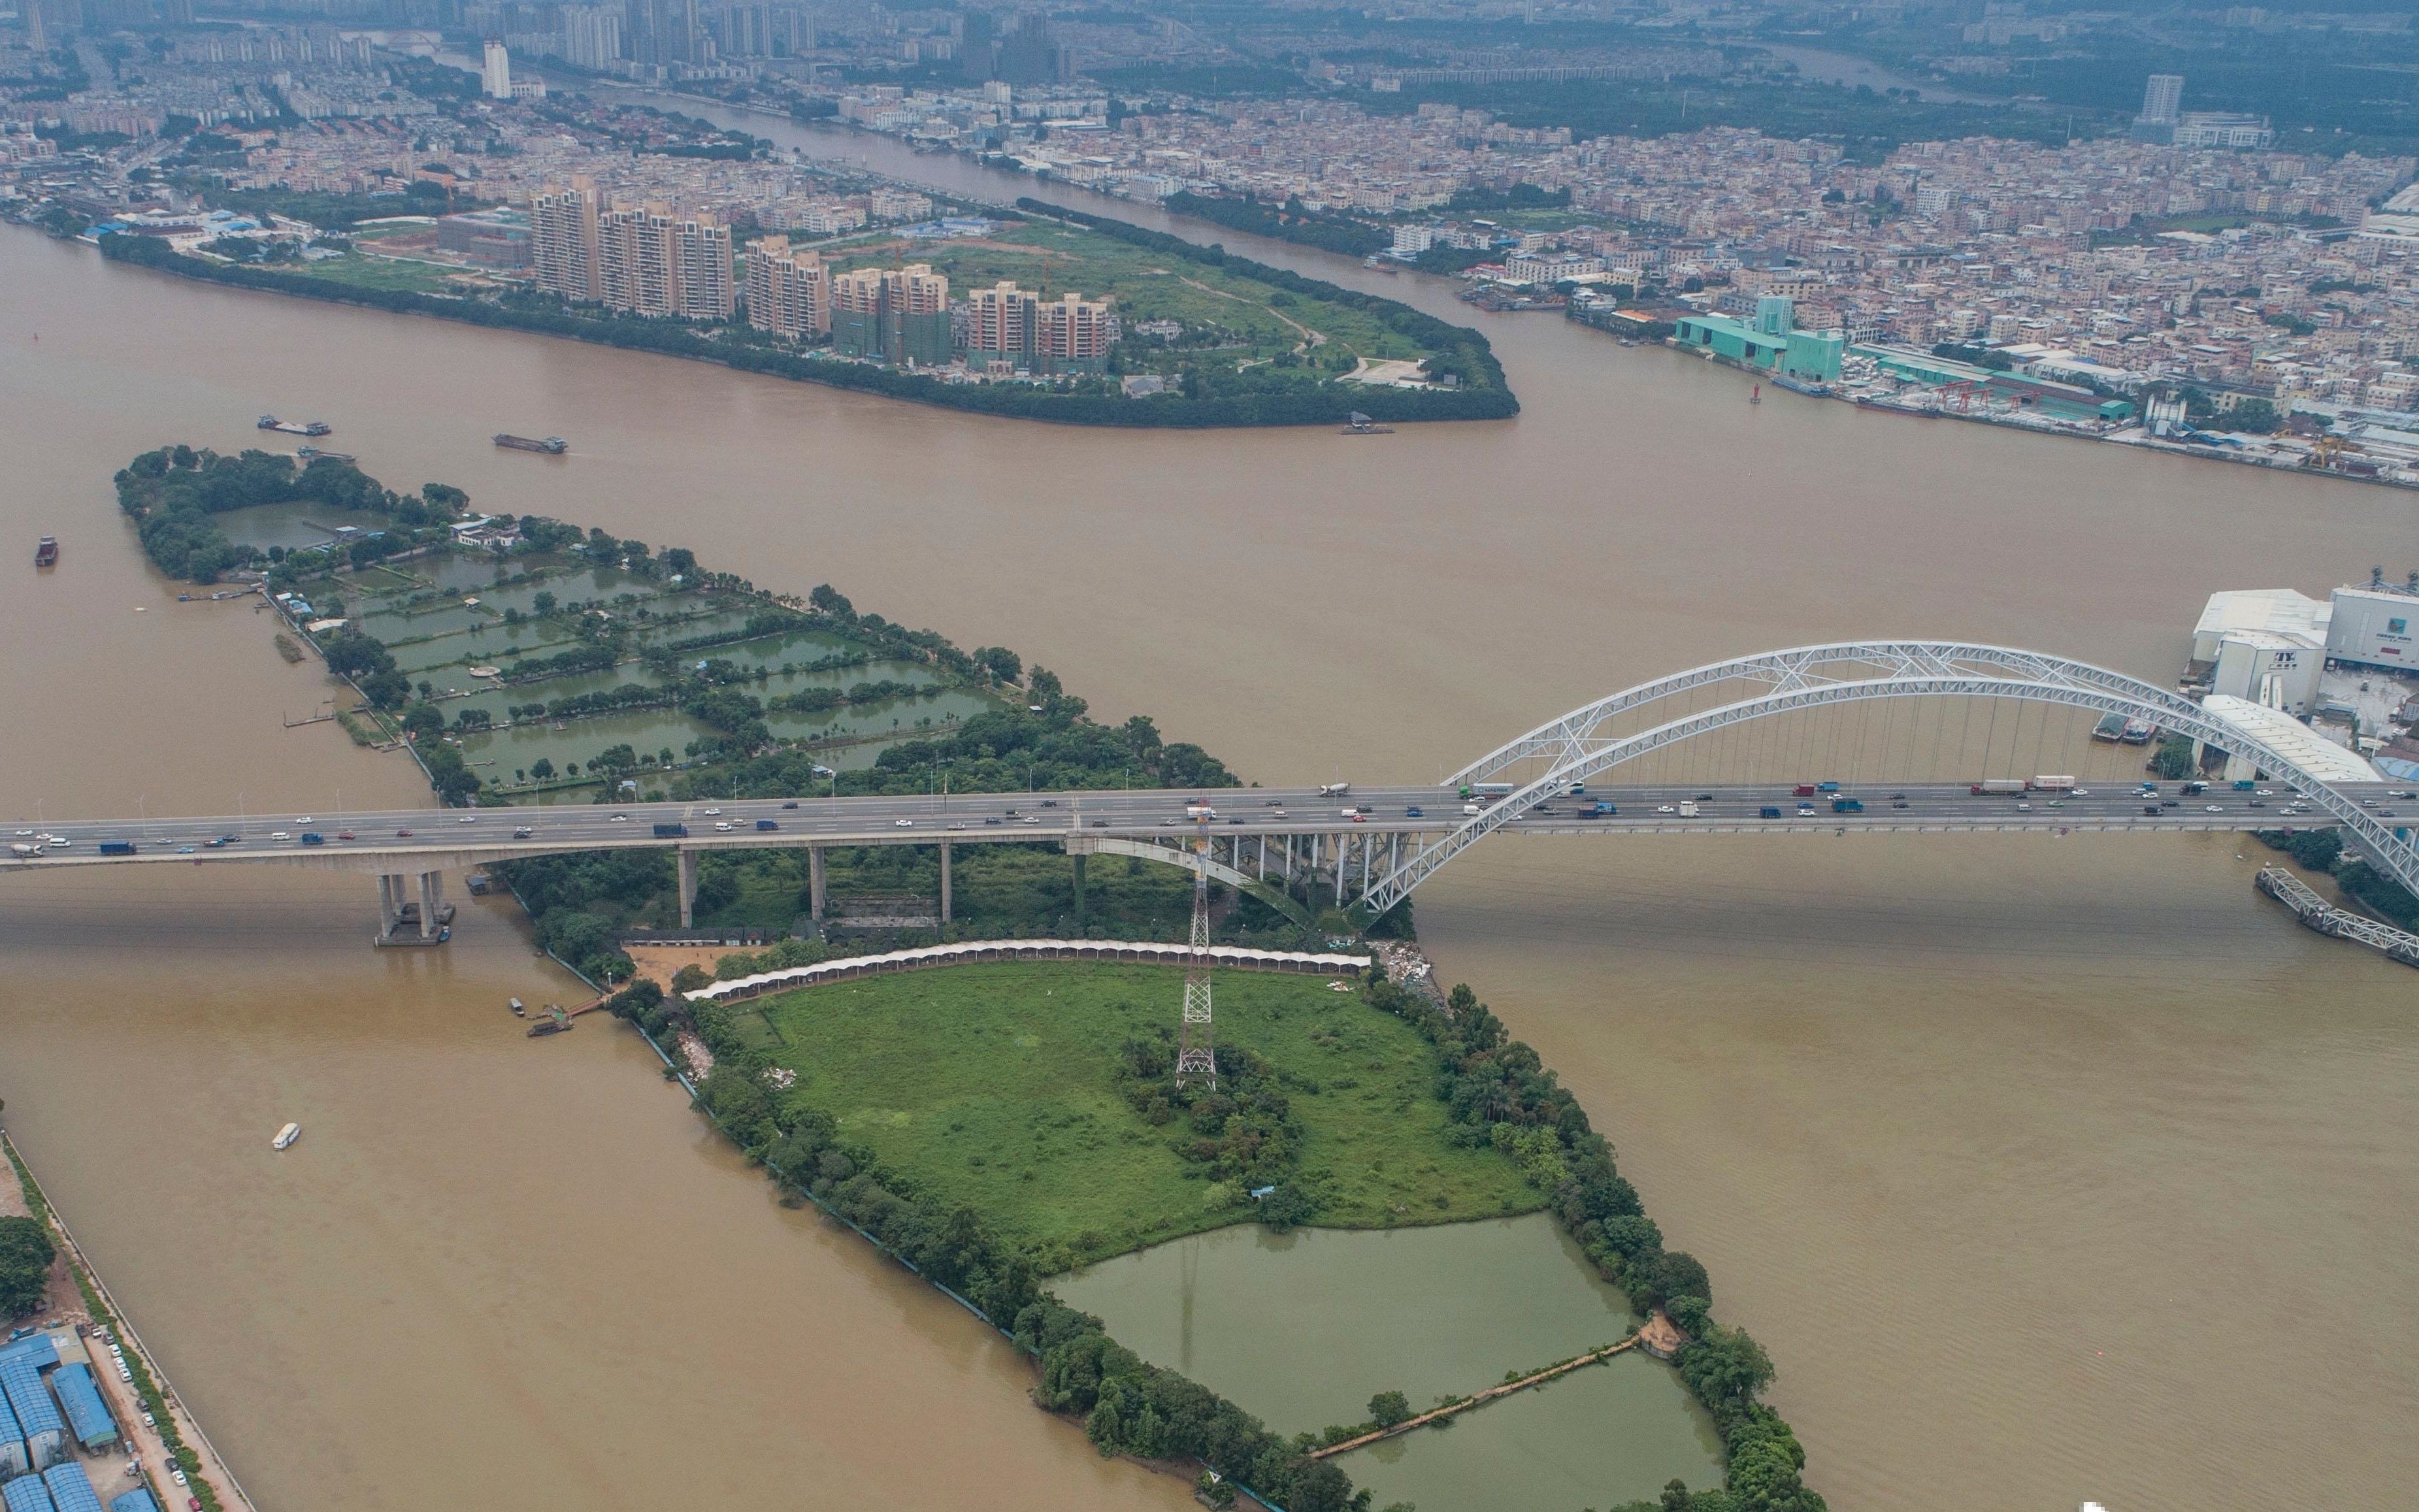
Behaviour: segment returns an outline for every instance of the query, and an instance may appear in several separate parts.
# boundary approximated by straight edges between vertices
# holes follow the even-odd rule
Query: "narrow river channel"
[[[238,449],[262,410],[310,412],[390,484],[456,482],[484,505],[600,524],[799,592],[829,579],[868,609],[1045,662],[1108,719],[1141,711],[1262,779],[1430,779],[1546,717],[1652,674],[1756,649],[1873,633],[1953,635],[2059,651],[2167,682],[2208,591],[2284,583],[2317,592],[2419,548],[2409,495],[1773,396],[1750,409],[1734,376],[1535,316],[1478,317],[1439,285],[1208,229],[1195,234],[1483,326],[1525,403],[1520,419],[1343,442],[1322,431],[1120,435],[986,420],[646,356],[172,282],[0,227],[0,546],[59,534],[63,566],[0,593],[0,769],[18,814],[295,810],[404,800],[417,774],[298,719],[330,694],[315,667],[285,667],[249,609],[184,605],[143,564],[107,481],[133,452],[171,440]],[[1816,1485],[1842,1508],[2389,1504],[2419,1472],[2418,1031],[2407,971],[2310,936],[2254,895],[2231,838],[1511,841],[1457,864],[1417,900],[1423,934],[1577,1090],[1672,1241],[1708,1263],[1721,1310],[1769,1346]],[[1180,1485],[1099,1458],[1025,1402],[1022,1368],[961,1312],[794,1211],[703,1133],[641,1046],[600,1025],[551,1041],[520,1039],[502,999],[569,996],[501,905],[479,904],[445,952],[375,954],[369,879],[254,872],[226,883],[152,873],[0,882],[0,1071],[11,1130],[263,1507],[732,1507],[760,1500],[1052,1508],[1190,1504]],[[1008,199],[1032,184],[851,136],[846,153]],[[496,429],[571,437],[565,460],[497,453]],[[293,1117],[305,1141],[272,1162],[267,1135]]]

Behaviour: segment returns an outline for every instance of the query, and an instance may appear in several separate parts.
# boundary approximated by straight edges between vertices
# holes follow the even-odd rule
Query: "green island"
[[[342,255],[263,263],[177,251],[158,238],[109,232],[98,239],[105,258],[231,286],[440,317],[719,363],[744,371],[842,387],[974,412],[1078,424],[1181,428],[1345,424],[1357,412],[1380,422],[1506,419],[1519,408],[1484,335],[1392,301],[1111,219],[1025,200],[995,235],[971,240],[855,239],[829,249],[838,266],[929,262],[962,289],[1019,276],[1042,288],[1115,298],[1126,329],[1100,375],[1068,375],[1048,382],[980,382],[832,355],[827,348],[785,342],[737,318],[710,324],[620,314],[445,269],[373,255],[377,241],[398,228],[354,227]],[[1161,392],[1128,393],[1127,378],[1160,378]]]
[[[1234,1223],[1384,1230],[1545,1211],[1640,1316],[1659,1310],[1685,1333],[1672,1366],[1720,1432],[1725,1485],[1664,1489],[1666,1512],[1820,1512],[1800,1444],[1761,1397],[1774,1368],[1752,1338],[1716,1320],[1705,1268],[1665,1242],[1574,1096],[1465,986],[1440,999],[1372,969],[1349,980],[1221,971],[1217,1085],[1175,1081],[1175,973],[1163,967],[1073,964],[974,965],[823,985],[727,1003],[686,995],[719,980],[915,942],[888,934],[796,936],[679,972],[669,994],[620,948],[624,930],[660,921],[673,884],[669,854],[632,850],[533,858],[495,867],[529,910],[540,946],[612,993],[609,1004],[689,1076],[700,1110],[790,1193],[819,1204],[1010,1335],[1035,1360],[1040,1405],[1078,1419],[1099,1448],[1201,1475],[1204,1500],[1230,1505],[1239,1485],[1293,1512],[1368,1507],[1332,1447],[1413,1416],[1399,1392],[1379,1390],[1363,1423],[1280,1436],[1245,1408],[1116,1343],[1099,1319],[1055,1300],[1048,1284],[1075,1267]],[[141,455],[116,476],[121,503],[155,563],[197,582],[253,582],[360,697],[346,716],[359,739],[407,745],[450,803],[610,801],[616,794],[694,795],[954,791],[1237,783],[1199,747],[1163,741],[1148,717],[1104,727],[1045,668],[861,612],[827,585],[795,600],[664,549],[532,516],[483,515],[449,485],[393,491],[343,460],[167,447]],[[1180,939],[1192,888],[1181,873],[1131,857],[1076,895],[1066,858],[1028,845],[968,843],[960,939],[1031,933]],[[767,657],[731,650],[784,637],[844,678],[895,661],[889,683],[940,687],[982,702],[950,728],[899,729],[855,747],[855,765],[824,764],[818,729],[789,736],[775,727]],[[476,767],[474,739],[520,725],[556,735],[594,717],[576,679],[638,687],[704,732],[683,748],[593,757],[576,773]],[[795,851],[705,856],[697,901],[719,918],[793,923],[803,885]],[[1258,900],[1218,887],[1212,907],[1221,939],[1289,949],[1350,931],[1339,915],[1304,928]],[[930,850],[900,846],[835,856],[836,886],[913,887]],[[1569,1360],[1615,1341],[1572,1339]]]
[[[1774,1368],[1751,1337],[1713,1319],[1711,1280],[1693,1257],[1669,1248],[1573,1095],[1464,985],[1440,1002],[1371,969],[1336,993],[1322,980],[1221,972],[1217,1087],[1174,1082],[1170,970],[1142,966],[998,964],[851,980],[727,1003],[671,995],[640,979],[609,1003],[654,1039],[695,1037],[712,1058],[695,1091],[700,1108],[783,1187],[810,1198],[999,1326],[1038,1360],[1038,1404],[1079,1419],[1102,1453],[1206,1465],[1198,1489],[1213,1505],[1231,1505],[1236,1482],[1294,1512],[1368,1507],[1339,1463],[1319,1452],[1411,1417],[1400,1392],[1377,1392],[1366,1422],[1279,1437],[1242,1408],[1116,1343],[1098,1319],[1057,1302],[1046,1283],[1073,1266],[1227,1223],[1386,1228],[1547,1209],[1640,1313],[1659,1309],[1687,1333],[1674,1368],[1719,1429],[1728,1467],[1723,1488],[1667,1487],[1656,1506],[1699,1512],[1819,1512],[1824,1501],[1803,1484],[1804,1451],[1782,1420],[1758,1399]],[[762,969],[767,959],[739,954],[721,964],[724,978]]]

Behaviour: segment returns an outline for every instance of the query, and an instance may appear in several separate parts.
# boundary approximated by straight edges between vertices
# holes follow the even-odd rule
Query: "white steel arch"
[[[1487,779],[1526,762],[1546,761],[1550,767],[1374,881],[1361,903],[1368,917],[1380,916],[1471,845],[1545,802],[1616,765],[1686,740],[1756,718],[1868,700],[1930,697],[2000,697],[2145,719],[2253,763],[2342,824],[2400,885],[2419,892],[2419,847],[2251,733],[2212,717],[2182,696],[2103,668],[2015,648],[1942,641],[1873,641],[1800,647],[1715,663],[1650,682],[1579,708],[1509,743],[1447,779],[1447,785]],[[1767,690],[1617,737],[1599,733],[1610,721],[1678,694],[1733,681],[1763,683]]]

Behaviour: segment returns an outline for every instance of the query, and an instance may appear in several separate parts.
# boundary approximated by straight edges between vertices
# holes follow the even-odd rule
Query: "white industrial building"
[[[2419,671],[2419,593],[2380,586],[2337,588],[2323,603],[2289,589],[2226,591],[2211,594],[2195,629],[2186,679],[2209,691],[2263,704],[2306,717],[2318,705],[2319,674],[2328,660],[2370,667]]]
[[[2194,631],[2188,679],[2205,685],[2210,693],[2279,709],[2295,717],[2308,715],[2317,700],[2319,677],[2328,655],[2333,606],[2288,589],[2225,591],[2211,596]]]
[[[2413,624],[2419,622],[2419,594],[2382,587],[2344,587],[2334,591],[2327,640],[2328,655],[2338,660],[2366,666],[2419,671],[2419,640],[2414,640]]]

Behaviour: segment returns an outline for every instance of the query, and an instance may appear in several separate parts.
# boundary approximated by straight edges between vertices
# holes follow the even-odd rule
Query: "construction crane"
[[[1179,1088],[1194,1082],[1214,1089],[1216,1078],[1214,1051],[1208,907],[1209,896],[1210,823],[1215,812],[1199,801],[1191,806],[1196,824],[1195,850],[1197,860],[1186,977],[1183,989],[1179,1042],[1175,1073]]]

